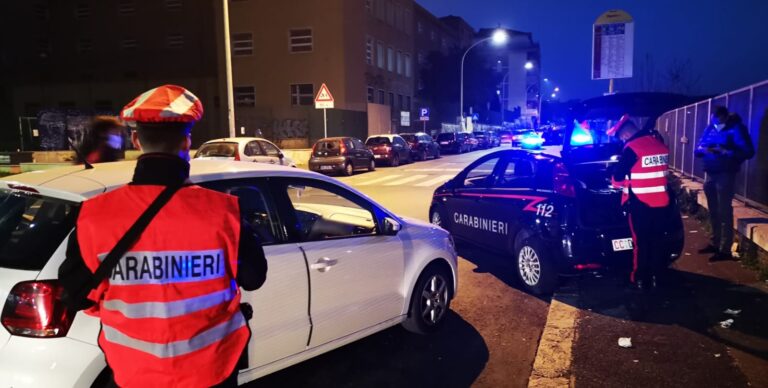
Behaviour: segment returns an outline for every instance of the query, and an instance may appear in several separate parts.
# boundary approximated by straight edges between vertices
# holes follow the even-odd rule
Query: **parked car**
[[[242,302],[252,305],[254,318],[248,322],[252,333],[246,365],[241,366],[239,381],[245,383],[399,324],[416,333],[436,332],[450,315],[450,304],[456,290],[457,260],[452,238],[444,230],[414,219],[403,219],[342,182],[315,173],[281,166],[213,160],[192,160],[190,180],[198,185],[238,197],[242,216],[262,241],[269,269],[266,281],[257,291],[242,291]],[[99,319],[84,312],[70,313],[63,305],[57,276],[82,201],[130,182],[136,162],[121,162],[98,165],[92,169],[74,166],[13,176],[0,181],[0,299],[4,304],[0,321],[0,387],[74,387],[109,386],[107,364],[97,342],[100,330]]]
[[[510,130],[500,130],[498,133],[499,140],[499,144],[502,145],[511,145],[512,143],[512,131]]]
[[[437,135],[437,141],[440,147],[441,153],[455,153],[460,154],[471,150],[471,145],[467,142],[468,134],[466,133],[441,133]]]
[[[472,134],[477,141],[477,148],[482,149],[486,149],[491,148],[491,138],[488,131],[476,131]]]
[[[516,129],[511,132],[511,139],[510,137],[512,147],[516,147],[520,146],[523,140],[528,137],[537,133],[532,129]]]
[[[494,148],[500,146],[500,139],[498,133],[494,130],[486,132],[488,133],[488,141],[491,148]]]
[[[413,159],[422,161],[427,159],[429,157],[435,158],[435,159],[440,157],[440,146],[434,141],[432,137],[424,133],[405,133],[400,135],[410,145]]]
[[[466,138],[465,142],[469,145],[469,151],[473,151],[479,148],[478,146],[479,142],[478,141],[473,134],[474,133],[466,133],[467,138]]]
[[[335,137],[320,139],[313,145],[312,152],[309,162],[309,170],[327,174],[334,173],[339,173],[348,176],[353,175],[355,171],[362,170],[373,171],[376,167],[373,154],[359,139],[350,137]]]
[[[365,146],[373,152],[376,164],[385,164],[396,167],[403,163],[412,163],[411,147],[401,136],[389,134],[390,135],[377,135],[369,137],[366,141]]]
[[[282,165],[296,167],[295,162],[284,154],[275,144],[263,138],[251,137],[236,137],[234,138],[224,138],[211,140],[202,144],[195,154],[195,159],[248,161]]]

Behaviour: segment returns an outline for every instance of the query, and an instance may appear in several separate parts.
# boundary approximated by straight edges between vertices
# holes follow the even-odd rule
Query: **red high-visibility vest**
[[[651,207],[657,208],[668,206],[670,198],[667,189],[667,177],[669,151],[668,147],[659,140],[651,136],[642,136],[628,142],[625,146],[633,150],[637,156],[637,160],[630,170],[630,174],[623,182],[622,204],[628,200],[630,191],[642,202]]]
[[[88,296],[99,304],[91,311],[100,317],[102,326],[98,341],[114,374],[116,384],[127,387],[208,387],[222,382],[233,371],[250,336],[248,327],[240,308],[240,293],[236,281],[240,224],[239,205],[235,197],[195,186],[180,189],[153,220],[137,242],[120,260],[110,277]],[[77,234],[82,255],[87,266],[94,271],[116,243],[165,187],[152,185],[130,185],[83,202],[77,224]]]

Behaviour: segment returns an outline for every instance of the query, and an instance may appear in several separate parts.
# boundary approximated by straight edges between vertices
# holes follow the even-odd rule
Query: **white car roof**
[[[259,137],[231,137],[227,138],[222,138],[214,139],[207,141],[203,144],[215,143],[220,142],[228,142],[247,143],[251,141],[258,140],[266,141],[267,142],[272,143],[267,140],[267,139]]]
[[[388,138],[388,139],[392,140],[397,137],[401,137],[400,135],[396,134],[382,134],[378,135],[374,135],[370,136],[365,140],[367,141],[368,139],[380,137]]]
[[[6,177],[0,181],[0,188],[8,188],[14,185],[30,186],[39,190],[41,194],[70,199],[86,199],[106,191],[111,190],[129,183],[132,179],[136,162],[132,161],[96,164],[93,169],[86,169],[81,165],[25,173]],[[227,179],[266,177],[301,177],[310,178],[340,184],[332,178],[316,173],[291,167],[241,161],[213,160],[191,160],[190,180],[195,183]]]

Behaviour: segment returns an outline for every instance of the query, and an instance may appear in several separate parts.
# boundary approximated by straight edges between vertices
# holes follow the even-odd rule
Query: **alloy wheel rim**
[[[353,172],[353,168],[351,164],[348,164],[346,168],[347,170],[348,175],[351,175]]]
[[[435,211],[432,214],[431,218],[431,222],[432,224],[437,226],[441,226],[441,218],[439,212]]]
[[[429,325],[436,325],[441,321],[447,311],[448,295],[448,288],[446,280],[440,274],[433,274],[425,284],[421,294],[422,317],[425,323]]]
[[[541,264],[538,256],[535,250],[529,246],[524,246],[521,250],[518,257],[518,262],[519,272],[523,281],[529,286],[535,286],[538,284],[541,277]]]

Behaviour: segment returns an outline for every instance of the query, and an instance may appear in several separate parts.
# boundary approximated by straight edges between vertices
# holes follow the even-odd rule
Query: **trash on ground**
[[[639,363],[639,360],[636,359],[632,361],[635,363]]]
[[[719,353],[715,354],[714,355],[715,358],[720,358],[721,356],[721,354]]]
[[[733,319],[728,319],[724,321],[722,321],[720,322],[720,326],[725,329],[730,328],[734,321]]]
[[[619,337],[618,344],[619,346],[625,348],[631,348],[632,346],[631,338],[629,337],[621,337],[620,339]]]
[[[740,314],[742,310],[731,309],[727,309],[723,311],[723,313],[729,315],[736,316]]]
[[[683,253],[686,255],[684,256],[691,256],[692,254],[688,252]]]
[[[688,233],[698,233],[698,230],[692,230]]]
[[[687,216],[683,216],[680,218],[684,219],[688,219],[690,217],[686,215]]]

